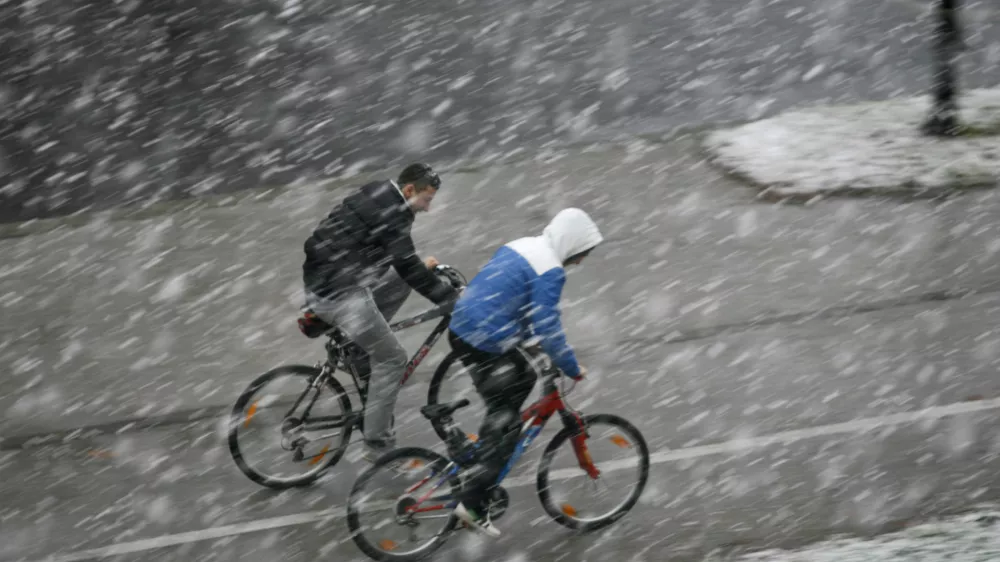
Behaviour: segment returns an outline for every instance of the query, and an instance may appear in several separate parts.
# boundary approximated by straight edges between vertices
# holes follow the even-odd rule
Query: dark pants
[[[468,469],[466,484],[459,498],[466,507],[479,510],[484,514],[488,505],[489,493],[503,469],[515,451],[521,428],[520,411],[536,383],[536,375],[521,355],[515,352],[499,355],[485,352],[470,346],[449,330],[449,340],[453,350],[458,353],[462,363],[468,367],[477,391],[486,404],[487,411],[479,430],[478,464]]]

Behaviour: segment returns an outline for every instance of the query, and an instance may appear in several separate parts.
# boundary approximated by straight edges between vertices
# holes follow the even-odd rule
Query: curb
[[[880,198],[907,201],[942,201],[970,193],[1000,188],[1000,181],[969,186],[951,186],[928,188],[907,187],[903,185],[856,188],[844,188],[828,189],[821,192],[808,192],[778,191],[788,187],[782,184],[763,184],[755,180],[745,173],[721,163],[709,147],[702,144],[699,148],[700,153],[704,155],[708,164],[728,178],[756,190],[756,198],[764,202],[808,206],[821,201],[834,198],[873,199]]]
[[[952,186],[929,188],[915,188],[903,186],[894,186],[828,189],[821,192],[800,192],[778,191],[788,186],[777,184],[762,184],[756,181],[743,172],[720,163],[712,152],[706,147],[702,146],[701,151],[705,155],[710,166],[732,180],[757,190],[756,198],[764,202],[808,206],[817,202],[833,198],[876,199],[880,198],[907,201],[942,201],[973,192],[986,191],[1000,187],[1000,182],[960,187]]]

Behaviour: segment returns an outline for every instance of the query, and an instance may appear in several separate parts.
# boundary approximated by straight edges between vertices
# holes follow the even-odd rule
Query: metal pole
[[[957,54],[963,47],[958,18],[959,0],[939,0],[935,12],[936,23],[934,37],[934,68],[932,92],[933,104],[930,114],[921,127],[924,134],[935,136],[949,137],[959,135],[962,129],[959,119],[959,110],[957,100],[957,82],[956,61]]]

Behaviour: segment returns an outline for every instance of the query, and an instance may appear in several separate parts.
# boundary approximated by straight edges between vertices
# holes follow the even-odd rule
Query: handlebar
[[[467,280],[458,269],[448,265],[440,264],[433,268],[434,273],[446,277],[448,281],[454,288],[459,289],[464,288],[467,284]]]
[[[579,381],[570,378],[554,365],[550,357],[545,353],[537,342],[533,342],[529,342],[521,346],[521,350],[527,355],[529,361],[532,365],[540,374],[543,387],[548,392],[555,390],[559,390],[562,395],[568,395],[571,391],[575,389]],[[568,390],[565,386],[566,381],[571,381]],[[556,382],[565,383],[560,385]]]

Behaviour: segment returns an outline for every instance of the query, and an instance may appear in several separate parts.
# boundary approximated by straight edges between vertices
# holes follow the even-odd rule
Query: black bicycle
[[[311,484],[341,459],[350,443],[350,437],[355,426],[363,432],[363,414],[367,400],[368,377],[360,375],[354,365],[363,353],[341,330],[324,322],[307,308],[303,308],[303,316],[298,319],[299,330],[309,338],[328,337],[325,347],[327,359],[312,366],[297,364],[279,366],[259,376],[238,398],[232,409],[229,422],[228,441],[231,454],[238,468],[254,482],[275,489],[283,489]],[[434,307],[413,317],[392,323],[390,327],[395,332],[439,318],[439,322],[407,364],[400,384],[404,385],[447,328],[450,318],[450,312],[440,307]],[[334,375],[338,369],[350,375],[361,401],[361,409],[353,410],[348,394]],[[468,283],[459,271],[447,265],[439,265],[434,268],[435,274],[442,276],[458,290]],[[271,472],[262,470],[258,461],[274,460],[278,470]]]

